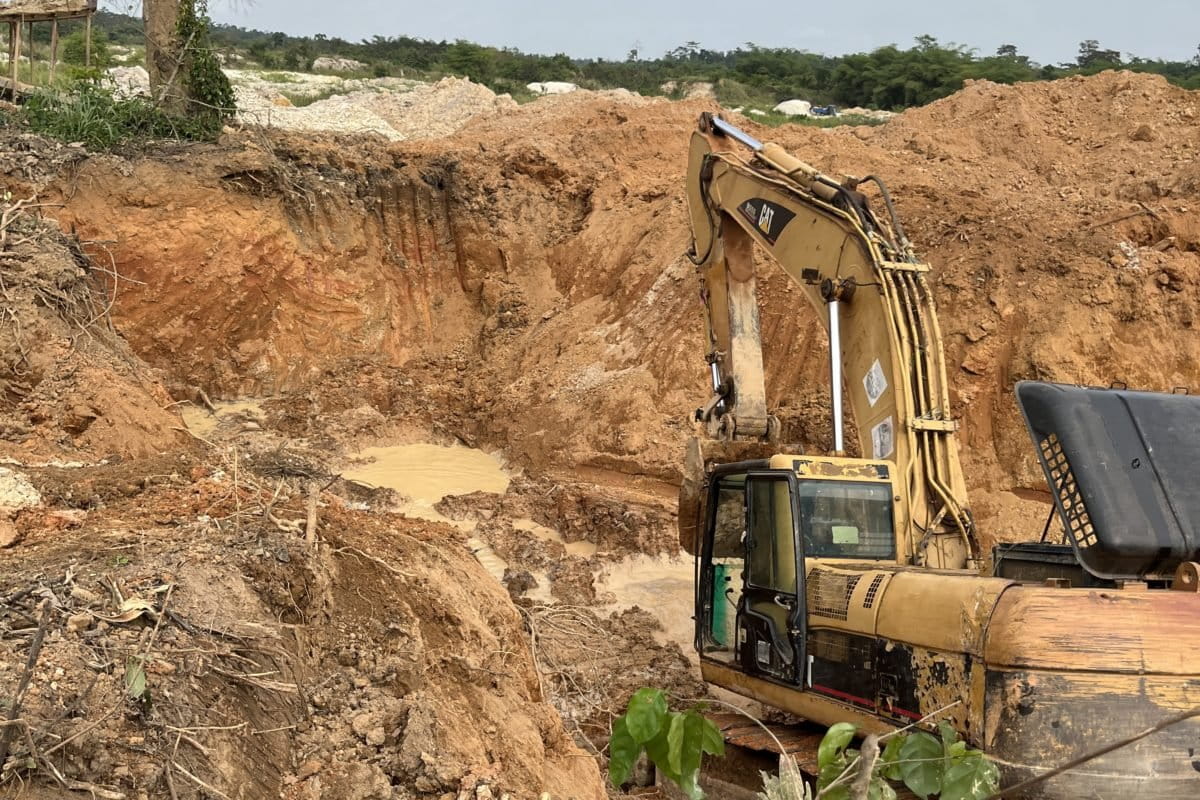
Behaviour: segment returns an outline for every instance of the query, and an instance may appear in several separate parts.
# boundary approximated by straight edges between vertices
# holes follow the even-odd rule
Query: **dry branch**
[[[25,667],[12,701],[7,718],[7,723],[14,723],[20,716],[21,706],[39,657],[51,613],[51,602],[47,597],[40,605],[40,618],[37,630],[32,641]],[[5,763],[16,726],[10,724],[5,726],[0,734],[0,766]]]

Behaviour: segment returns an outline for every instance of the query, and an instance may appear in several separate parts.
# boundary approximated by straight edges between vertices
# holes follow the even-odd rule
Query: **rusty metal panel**
[[[1182,680],[1178,677],[988,669],[987,676],[987,704],[984,748],[1001,769],[1003,785],[1012,785],[1103,746],[1139,733],[1181,710],[1200,705],[1200,678]],[[1200,720],[1192,718],[1058,776],[1031,790],[1026,797],[1050,800],[1093,800],[1100,797],[1139,800],[1200,797]]]
[[[898,723],[908,724],[940,710],[937,721],[948,721],[970,741],[982,741],[983,698],[982,681],[976,678],[976,673],[983,674],[979,662],[959,653],[948,653],[886,641],[880,645],[878,664],[880,676],[880,712],[894,717]]]
[[[747,675],[735,668],[706,659],[701,660],[701,672],[704,680],[747,698],[826,726],[841,722],[849,722],[859,725],[860,733],[886,733],[901,727],[895,723],[845,703],[791,686],[787,686]]]
[[[793,756],[802,771],[815,773],[817,769],[817,755],[820,742],[824,735],[825,727],[813,724],[788,725],[766,724],[760,725],[743,715],[731,713],[707,714],[710,720],[721,730],[727,744],[752,750],[778,754],[782,752]]]
[[[1015,585],[1001,597],[988,629],[985,657],[989,666],[1022,667],[1098,671],[1120,673],[1196,675],[1200,670],[1196,654],[1200,647],[1200,595],[1181,592],[1136,592],[1095,589],[1061,589]]]

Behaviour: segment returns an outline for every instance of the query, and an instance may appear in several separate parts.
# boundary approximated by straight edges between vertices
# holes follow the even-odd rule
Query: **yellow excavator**
[[[946,721],[998,763],[1005,786],[1033,777],[1200,704],[1200,485],[1200,397],[1026,382],[1015,388],[1063,528],[1064,544],[1034,543],[997,546],[986,574],[959,460],[942,340],[927,265],[917,258],[881,179],[826,176],[773,143],[762,143],[718,116],[705,113],[691,139],[687,183],[693,245],[707,318],[711,396],[695,415],[700,434],[689,443],[679,508],[680,543],[696,559],[695,643],[706,682],[819,724],[855,722],[862,732],[884,733],[920,720]],[[832,439],[829,452],[807,453],[778,443],[780,425],[767,407],[754,256],[755,244],[791,279],[828,328]],[[1192,718],[1040,783],[1023,796],[1072,800],[1200,797],[1200,720]],[[844,406],[854,414],[860,458],[846,455]],[[867,187],[884,205],[883,217],[871,210]]]

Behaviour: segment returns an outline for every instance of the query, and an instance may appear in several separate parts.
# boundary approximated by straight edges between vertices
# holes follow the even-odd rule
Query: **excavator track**
[[[701,775],[701,786],[711,800],[753,800],[762,788],[761,772],[775,773],[781,751],[793,757],[803,775],[814,784],[818,773],[818,750],[826,728],[815,723],[801,722],[796,724],[758,723],[737,713],[708,713],[707,717],[721,730],[725,743],[725,757],[708,759]],[[676,800],[685,797],[673,784],[655,780],[664,793]],[[902,786],[895,786],[898,798],[905,800],[917,797]]]

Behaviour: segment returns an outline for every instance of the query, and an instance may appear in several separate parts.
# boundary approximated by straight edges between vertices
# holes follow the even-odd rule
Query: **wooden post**
[[[92,36],[92,15],[89,13],[86,18],[85,25],[85,67],[90,67],[91,42]]]
[[[10,44],[11,62],[10,66],[11,70],[11,88],[13,101],[16,102],[17,94],[17,86],[19,74],[18,70],[20,50],[21,22],[13,22],[11,27],[12,33]]]
[[[52,22],[49,64],[49,82],[52,86],[55,79],[58,48],[58,20],[55,18]]]
[[[15,44],[15,29],[16,23],[13,22],[9,22],[8,27],[8,66],[10,74],[16,57],[14,48]],[[14,95],[14,102],[15,100],[15,93]]]
[[[34,70],[34,53],[33,22],[32,20],[27,23],[28,47],[30,66],[30,84],[34,86],[36,77]]]

